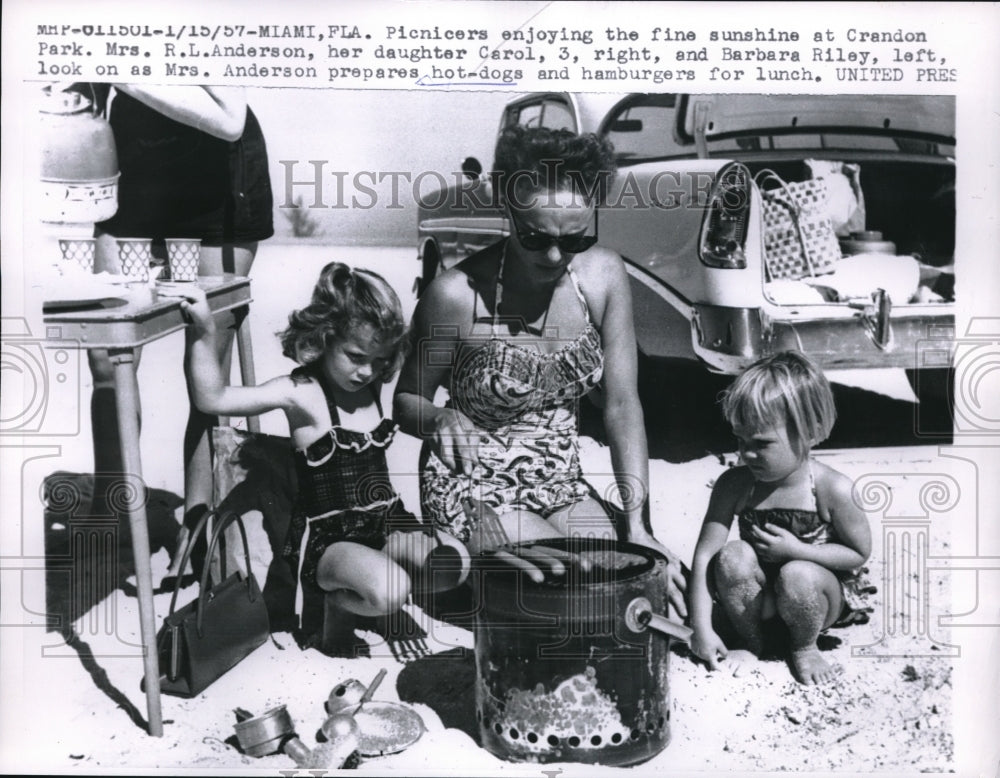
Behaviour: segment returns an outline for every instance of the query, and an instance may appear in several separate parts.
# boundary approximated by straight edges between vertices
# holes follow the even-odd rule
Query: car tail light
[[[703,225],[699,249],[700,260],[707,266],[721,268],[746,268],[746,259],[744,251],[751,198],[751,177],[748,169],[740,163],[731,163],[719,171],[709,199],[708,212]]]

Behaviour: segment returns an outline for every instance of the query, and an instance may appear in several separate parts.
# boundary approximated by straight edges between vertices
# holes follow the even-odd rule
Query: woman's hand
[[[433,448],[443,463],[452,471],[470,475],[474,466],[478,461],[479,431],[467,416],[454,409],[446,408],[439,411],[435,419],[433,432],[429,438]]]
[[[707,663],[710,670],[718,670],[720,661],[726,658],[728,650],[723,641],[712,628],[700,629],[696,628],[693,633],[690,645],[692,652]]]
[[[684,576],[682,563],[679,557],[668,549],[651,534],[645,531],[630,533],[629,541],[657,551],[667,557],[668,561],[667,577],[668,581],[668,599],[679,617],[686,618],[688,614],[685,596],[687,586],[687,582]]]
[[[767,524],[764,528],[752,527],[753,539],[752,544],[760,560],[773,563],[779,563],[794,559],[800,558],[800,549],[803,544],[794,534],[787,530],[772,524]]]

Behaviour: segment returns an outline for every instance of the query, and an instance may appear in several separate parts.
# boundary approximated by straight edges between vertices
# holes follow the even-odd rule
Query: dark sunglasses
[[[518,239],[523,248],[530,251],[547,251],[554,243],[562,252],[574,254],[584,252],[596,244],[598,240],[597,223],[597,211],[594,212],[594,234],[588,234],[588,230],[558,236],[554,236],[544,232],[525,230],[516,217],[514,209],[508,209],[511,221],[517,233]]]

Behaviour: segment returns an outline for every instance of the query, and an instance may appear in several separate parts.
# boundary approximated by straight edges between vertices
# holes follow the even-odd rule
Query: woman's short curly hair
[[[788,350],[758,360],[737,377],[722,399],[723,414],[730,426],[758,430],[784,424],[795,454],[802,456],[812,447],[825,440],[829,435],[836,419],[836,409],[830,384],[819,366],[801,352]]]
[[[531,204],[519,201],[518,194],[533,193],[543,191],[566,190],[577,192],[590,202],[603,203],[609,181],[616,169],[613,146],[610,141],[592,133],[579,135],[569,130],[512,125],[502,131],[496,144],[492,174],[495,190],[501,193],[506,203],[524,207]]]
[[[363,269],[353,269],[341,262],[331,262],[324,267],[314,288],[310,305],[290,313],[288,327],[279,334],[284,355],[306,367],[317,361],[331,342],[342,339],[354,328],[361,324],[369,324],[373,329],[379,344],[390,344],[393,349],[391,360],[380,378],[383,382],[390,380],[399,369],[406,354],[407,344],[407,328],[398,296],[385,279],[377,273]]]

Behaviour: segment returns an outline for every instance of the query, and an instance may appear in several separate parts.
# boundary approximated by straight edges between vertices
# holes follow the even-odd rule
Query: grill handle
[[[626,609],[625,616],[625,622],[627,627],[634,632],[638,633],[650,628],[680,642],[689,644],[693,632],[691,628],[660,615],[653,613],[650,601],[643,597],[637,597],[630,602]]]

